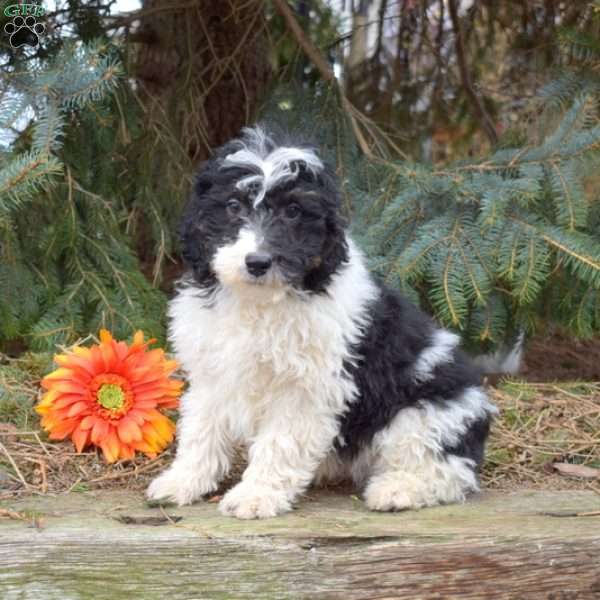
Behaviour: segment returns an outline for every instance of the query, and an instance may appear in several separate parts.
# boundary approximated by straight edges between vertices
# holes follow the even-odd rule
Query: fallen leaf
[[[600,477],[600,469],[589,467],[583,465],[567,463],[553,463],[553,468],[561,474],[567,476],[584,478],[589,479]]]

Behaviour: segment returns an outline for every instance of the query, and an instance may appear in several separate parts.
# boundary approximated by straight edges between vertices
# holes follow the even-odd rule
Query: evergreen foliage
[[[265,119],[303,131],[311,131],[314,139],[328,148],[330,160],[337,158],[347,203],[353,220],[353,232],[370,257],[373,269],[388,283],[404,292],[447,326],[459,331],[474,348],[492,349],[507,341],[520,329],[539,330],[554,321],[580,337],[600,331],[600,204],[592,186],[600,159],[600,121],[598,88],[583,80],[575,68],[544,89],[536,104],[538,139],[531,133],[522,147],[501,146],[484,159],[459,162],[442,167],[404,161],[362,158],[352,142],[351,126],[335,92],[323,90],[313,102],[296,89],[281,93],[265,110]]]
[[[318,82],[319,73],[294,53],[295,43],[280,46],[276,68],[302,84],[303,90],[278,87],[262,113],[269,119],[302,132],[324,146],[329,161],[336,162],[342,181],[345,207],[353,219],[353,234],[369,255],[374,270],[476,346],[494,348],[522,327],[532,330],[556,321],[578,336],[600,331],[600,203],[595,192],[600,145],[600,44],[597,32],[600,4],[596,3],[589,30],[562,28],[560,70],[532,104],[535,118],[508,131],[487,157],[439,165],[390,158],[394,142],[359,112],[349,115],[338,92]],[[20,132],[11,145],[0,149],[0,351],[50,350],[105,327],[124,337],[137,327],[161,339],[164,328],[164,296],[157,288],[166,258],[175,253],[175,227],[193,172],[188,145],[179,140],[170,109],[150,116],[130,80],[121,76],[120,51],[103,43],[64,43],[59,39],[33,57],[14,53],[4,67],[0,90],[0,134],[17,124]],[[337,21],[327,10],[318,17],[324,24],[322,45],[317,30],[309,34],[324,48],[326,38],[337,36]],[[376,157],[364,157],[357,144],[356,130],[365,132]],[[276,39],[284,39],[281,22],[272,18]],[[212,84],[185,76],[196,85],[212,90]],[[442,36],[446,50],[451,51],[450,37]],[[417,76],[414,92],[424,87]],[[436,63],[440,76],[447,70]]]
[[[163,329],[164,296],[148,283],[125,233],[127,210],[117,199],[104,195],[103,179],[110,178],[113,190],[120,184],[117,167],[123,168],[116,153],[115,138],[121,116],[114,103],[121,70],[114,50],[100,43],[84,44],[73,43],[64,45],[53,59],[46,61],[36,59],[32,65],[16,65],[4,82],[0,98],[1,127],[7,129],[19,118],[31,119],[30,125],[3,155],[0,171],[0,348],[8,348],[11,340],[38,350],[54,349],[56,344],[66,344],[101,327],[108,327],[121,337],[127,335],[136,327],[159,336]]]

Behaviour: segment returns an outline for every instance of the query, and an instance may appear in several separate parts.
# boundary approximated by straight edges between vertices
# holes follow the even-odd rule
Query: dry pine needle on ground
[[[595,477],[594,469],[600,469],[600,383],[580,382],[534,383],[518,380],[504,380],[489,389],[490,396],[501,411],[494,424],[482,473],[483,488],[512,489],[520,487],[551,489],[596,489],[600,494],[600,477]],[[37,384],[50,357],[34,356],[17,361],[6,360],[0,366],[0,500],[28,494],[60,493],[102,488],[144,489],[150,480],[173,459],[173,447],[152,461],[140,455],[133,460],[107,465],[94,450],[77,455],[70,442],[58,443],[48,442],[32,409],[38,397],[39,389]],[[241,453],[233,477],[237,477],[243,465]]]

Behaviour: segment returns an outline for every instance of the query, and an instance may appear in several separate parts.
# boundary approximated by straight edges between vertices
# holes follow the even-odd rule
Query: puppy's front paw
[[[292,506],[285,492],[266,486],[260,486],[242,482],[229,491],[219,504],[219,509],[224,515],[236,517],[240,519],[248,519],[269,518],[290,511]]]
[[[157,501],[174,502],[180,506],[190,504],[199,499],[204,495],[214,491],[217,487],[216,483],[205,479],[196,472],[191,470],[173,466],[151,482],[146,492],[146,497],[150,500]]]

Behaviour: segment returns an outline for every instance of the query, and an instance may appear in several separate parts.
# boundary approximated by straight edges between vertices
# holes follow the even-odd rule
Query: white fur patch
[[[212,267],[222,285],[226,286],[231,290],[237,289],[238,297],[244,297],[246,301],[260,304],[277,303],[284,299],[287,287],[279,276],[275,265],[265,275],[258,279],[248,273],[245,261],[247,254],[258,251],[259,239],[255,230],[250,227],[245,227],[239,230],[238,238],[233,242],[218,249],[212,261]]]
[[[237,184],[238,189],[246,190],[256,185],[258,189],[254,199],[254,207],[258,206],[269,190],[281,184],[296,178],[298,174],[297,163],[303,163],[309,171],[315,175],[324,169],[323,163],[314,151],[305,148],[287,147],[279,147],[272,151],[268,151],[267,138],[264,132],[260,127],[243,129],[245,139],[238,142],[241,148],[237,151],[226,156],[223,163],[223,167],[238,167],[245,168],[255,173],[241,179]]]
[[[450,456],[443,462],[429,456],[422,461],[417,469],[409,468],[405,470],[385,471],[379,475],[375,475],[369,482],[364,493],[365,501],[368,507],[373,510],[383,511],[413,509],[440,504],[463,502],[467,493],[479,489],[476,477],[469,460],[455,456]]]
[[[416,361],[414,369],[414,378],[420,381],[426,381],[432,378],[435,367],[441,364],[452,362],[454,349],[458,346],[460,340],[459,336],[449,331],[442,329],[437,329],[434,334],[431,345],[423,350]]]
[[[477,387],[469,387],[458,400],[445,408],[424,402],[421,407],[404,409],[398,413],[391,425],[376,435],[369,450],[363,452],[371,461],[369,470],[363,465],[356,471],[362,475],[369,472],[370,476],[365,492],[365,499],[369,507],[375,510],[398,510],[463,501],[467,493],[478,489],[473,460],[453,455],[444,455],[444,447],[458,444],[470,425],[475,421],[496,413],[496,408],[488,401],[484,391]],[[358,457],[364,462],[365,457]]]
[[[255,233],[251,228],[243,227],[239,232],[236,240],[218,249],[212,261],[212,267],[220,282],[225,285],[237,285],[247,279],[245,276],[245,259],[247,254],[258,251],[258,241]]]

